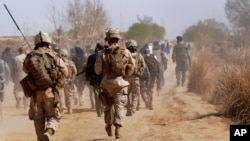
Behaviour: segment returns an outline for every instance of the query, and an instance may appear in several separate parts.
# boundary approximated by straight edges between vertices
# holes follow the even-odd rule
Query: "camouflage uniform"
[[[72,113],[72,109],[71,98],[75,92],[75,86],[74,82],[77,70],[76,71],[76,67],[73,61],[70,60],[66,57],[68,57],[68,53],[67,50],[63,49],[62,49],[60,54],[63,56],[63,59],[68,69],[68,74],[66,82],[64,89],[65,105],[67,107],[67,111],[69,115],[70,114]]]
[[[22,99],[23,101],[23,103],[25,110],[27,106],[28,108],[29,102],[29,98],[28,98],[25,96],[24,95],[23,90],[20,84],[20,82],[26,75],[26,74],[23,70],[23,63],[26,56],[26,49],[22,47],[20,48],[19,49],[20,55],[16,56],[14,59],[13,72],[14,70],[13,74],[14,74],[13,78],[14,86],[14,94],[16,101],[16,108],[19,109],[20,107],[20,103]],[[23,51],[23,53],[20,52]]]
[[[109,44],[109,46],[105,48],[103,52],[99,54],[98,54],[96,62],[94,67],[96,74],[100,74],[103,73],[104,77],[101,82],[100,85],[101,89],[106,93],[107,99],[109,101],[105,106],[105,112],[104,110],[106,127],[105,126],[106,131],[109,136],[112,136],[112,124],[116,127],[115,132],[116,138],[120,138],[121,137],[120,132],[120,130],[123,125],[124,109],[127,103],[127,96],[128,92],[127,90],[129,83],[129,82],[123,79],[123,72],[126,70],[130,70],[131,75],[134,68],[134,63],[131,55],[129,51],[126,49],[118,46],[118,42],[120,38],[119,30],[111,29],[110,28],[106,34],[106,38],[105,39]],[[119,54],[119,57],[121,55],[127,60],[122,63],[126,62],[126,64],[122,64],[118,63],[120,65],[122,65],[123,70],[114,70],[113,71],[112,66],[117,64],[110,64],[108,63],[116,60],[110,60],[110,59],[109,55],[105,52],[112,52],[114,55],[114,51],[119,47],[121,51],[122,50],[124,54]],[[116,77],[114,73],[120,73],[121,75],[116,74],[118,75]]]
[[[54,134],[58,127],[58,123],[61,115],[60,112],[60,108],[58,104],[59,103],[58,92],[57,88],[55,87],[50,86],[50,87],[44,89],[40,89],[34,90],[31,99],[29,112],[29,116],[30,120],[34,120],[34,124],[38,141],[48,141],[50,140],[50,136]],[[52,50],[48,47],[51,42],[51,40],[48,35],[49,34],[41,32],[35,36],[35,44],[36,46],[34,50],[38,51],[36,52],[46,53],[50,54],[52,58],[50,58],[49,62],[53,62],[55,65],[57,69],[57,74],[60,72],[62,73],[62,76],[67,76],[68,72],[67,68],[65,64],[61,58]],[[28,66],[29,59],[27,56],[24,61],[23,68],[24,72],[28,74],[30,74],[29,65]],[[56,74],[52,74],[49,76],[53,77],[56,76]],[[57,85],[59,81],[55,83],[57,87]]]
[[[139,76],[141,76],[142,75],[144,71],[145,65],[144,59],[141,54],[137,52],[137,44],[135,40],[129,40],[125,42],[128,50],[130,51],[133,58],[135,62],[135,68],[134,72],[132,76],[126,77],[126,79],[130,84],[128,88],[128,97],[127,114],[125,115],[129,116],[131,116],[135,113],[137,106],[138,102],[140,93],[140,85]]]
[[[179,86],[181,84],[183,86],[186,80],[186,72],[188,68],[188,66],[191,62],[191,60],[188,52],[188,48],[182,41],[182,37],[178,36],[177,37],[177,43],[174,47],[172,55],[172,58],[173,62],[176,62],[176,66],[175,70],[176,72],[177,86]]]

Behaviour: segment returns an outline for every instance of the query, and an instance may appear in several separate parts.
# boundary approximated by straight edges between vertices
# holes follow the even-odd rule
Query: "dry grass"
[[[192,64],[189,70],[189,76],[188,91],[196,93],[201,95],[204,97],[205,97],[209,94],[213,93],[214,89],[214,81],[215,83],[214,76],[215,73],[214,68],[214,56],[205,48],[197,51],[196,52],[196,57],[192,59]]]
[[[250,49],[239,52],[237,53],[242,55],[233,54],[229,55],[227,53],[227,63],[223,68],[221,74],[221,76],[216,87],[215,95],[214,96],[214,102],[221,105],[221,113],[225,116],[230,118],[237,124],[250,124],[250,59],[250,55],[249,50]]]

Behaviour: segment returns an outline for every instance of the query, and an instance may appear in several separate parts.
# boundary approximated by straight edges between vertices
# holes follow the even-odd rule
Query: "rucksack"
[[[105,49],[104,55],[105,53],[104,68],[104,74],[108,74],[110,76],[124,76],[126,73],[126,67],[128,63],[128,59],[126,58],[125,51],[126,49],[122,47],[116,46],[118,47]]]
[[[28,69],[27,67],[29,74],[27,75],[31,75],[33,79],[35,88],[32,88],[33,90],[38,89],[45,89],[51,86],[55,83],[50,76],[50,72],[53,67],[53,65],[49,57],[49,56],[52,58],[51,54],[47,53],[48,52],[43,53],[39,52],[35,50],[28,54],[27,55],[27,61]]]

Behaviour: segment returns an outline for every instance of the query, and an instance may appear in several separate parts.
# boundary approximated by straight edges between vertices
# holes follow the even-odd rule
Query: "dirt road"
[[[226,119],[207,115],[211,113],[216,113],[216,107],[202,100],[202,98],[194,94],[187,92],[185,87],[175,87],[176,81],[174,71],[175,64],[169,61],[169,67],[165,74],[166,82],[164,90],[156,97],[154,110],[149,110],[145,108],[144,103],[141,104],[140,109],[133,117],[125,117],[125,125],[122,129],[123,138],[119,140],[130,141],[229,141],[229,125]],[[52,138],[53,141],[106,141],[116,140],[115,137],[108,137],[104,129],[105,124],[104,123],[103,117],[97,117],[96,112],[90,110],[90,106],[88,94],[86,92],[85,97],[85,102],[82,108],[75,106],[72,115],[65,115],[63,119],[60,122],[59,128],[55,135]],[[3,111],[2,125],[0,121],[0,141],[35,141],[36,137],[34,129],[33,122],[28,119],[27,110],[16,110],[15,107],[14,97],[12,93],[13,84],[6,85],[6,99],[4,103],[2,103]]]

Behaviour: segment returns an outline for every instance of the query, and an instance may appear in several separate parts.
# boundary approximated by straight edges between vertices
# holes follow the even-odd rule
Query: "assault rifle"
[[[86,69],[76,74],[76,76],[78,76],[83,73],[86,72]]]
[[[3,4],[8,13],[12,19],[16,26],[18,30],[19,30],[23,37],[26,42],[31,50],[32,50],[32,49],[27,39],[26,38],[17,24],[15,20],[7,7],[7,5],[5,4]]]

